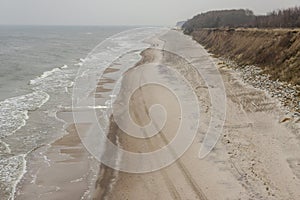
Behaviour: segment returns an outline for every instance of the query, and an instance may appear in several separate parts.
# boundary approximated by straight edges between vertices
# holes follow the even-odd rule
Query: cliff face
[[[209,50],[216,55],[231,59],[242,65],[255,65],[262,68],[265,73],[270,74],[272,79],[276,80],[277,79],[296,85],[300,85],[300,30],[289,30],[275,29],[271,30],[257,29],[199,29],[201,30],[194,31],[190,33],[194,39],[203,45]]]

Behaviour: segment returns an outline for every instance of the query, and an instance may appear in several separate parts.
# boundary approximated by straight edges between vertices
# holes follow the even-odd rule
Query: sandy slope
[[[183,156],[172,165],[159,171],[143,174],[132,174],[120,172],[118,179],[112,190],[106,195],[101,197],[109,199],[247,199],[300,199],[300,193],[300,168],[300,160],[299,129],[287,128],[287,124],[279,123],[280,110],[277,108],[277,104],[264,93],[241,83],[236,75],[228,69],[220,69],[226,89],[227,97],[227,116],[223,133],[215,149],[204,159],[200,160],[197,156],[207,128],[211,115],[210,101],[207,89],[203,80],[195,70],[174,55],[149,49],[146,54],[160,56],[159,61],[168,64],[178,70],[189,80],[198,96],[201,107],[201,128],[193,144]],[[163,102],[171,114],[167,117],[170,124],[161,131],[160,136],[143,142],[123,135],[121,130],[115,127],[115,133],[120,133],[122,148],[137,152],[150,151],[159,147],[165,143],[163,134],[172,137],[179,115],[176,104],[172,96],[158,88],[141,87],[139,92],[132,99],[131,107],[134,120],[138,123],[144,124],[149,121],[146,110],[155,102]],[[196,67],[201,67],[211,71],[209,67],[212,61],[204,49],[189,38],[176,31],[172,31],[160,38],[164,43],[164,49],[168,50],[183,56]],[[130,90],[133,80],[154,76],[161,81],[165,80],[163,74],[159,72],[159,68],[140,68],[139,70],[133,69],[128,71],[122,83],[122,92],[126,94],[126,90]],[[148,60],[144,57],[143,62],[153,62],[153,58]]]

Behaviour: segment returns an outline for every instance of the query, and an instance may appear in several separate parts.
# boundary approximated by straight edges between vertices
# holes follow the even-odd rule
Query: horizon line
[[[0,24],[0,26],[34,26],[38,27],[36,26],[52,27],[56,26],[57,27],[61,26],[68,27],[173,27],[170,25],[114,25],[116,24],[110,25],[106,25],[88,24]],[[174,27],[176,25],[175,23]]]

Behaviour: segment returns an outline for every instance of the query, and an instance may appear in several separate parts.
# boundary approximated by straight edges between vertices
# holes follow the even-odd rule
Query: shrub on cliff
[[[210,28],[231,27],[237,27],[244,26],[250,24],[254,21],[255,17],[252,11],[248,10],[241,9],[239,10],[230,10],[212,11],[205,13],[200,14],[187,21],[183,26],[183,29],[188,33],[201,28]]]

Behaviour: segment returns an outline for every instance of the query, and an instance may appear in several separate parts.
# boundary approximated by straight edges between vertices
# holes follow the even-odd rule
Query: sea
[[[57,111],[64,107],[70,107],[71,103],[71,95],[75,77],[85,58],[96,46],[107,38],[115,34],[137,27],[113,26],[83,26],[79,27],[73,26],[0,26],[0,141],[0,200],[14,199],[14,194],[18,183],[26,171],[26,156],[31,152],[43,145],[48,144],[65,134],[64,123],[56,117]]]

